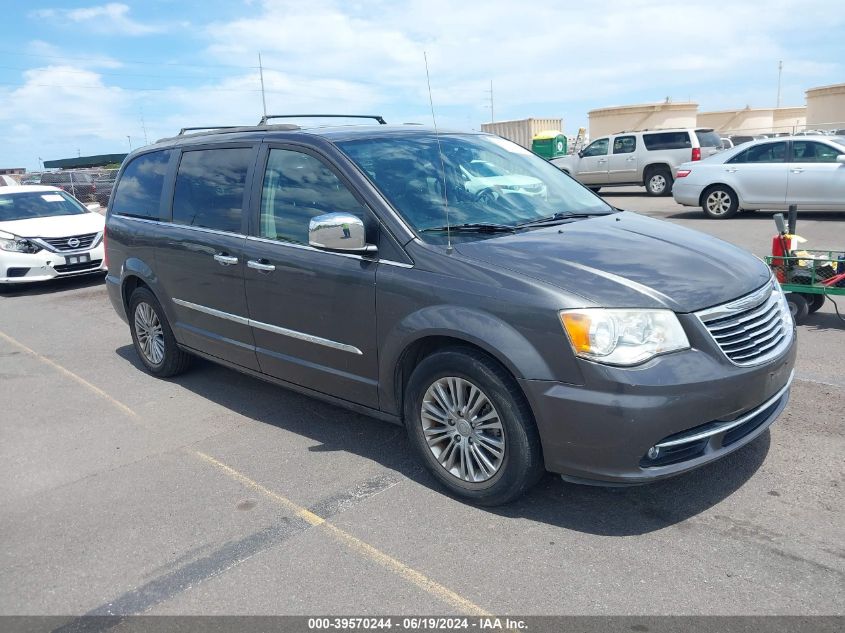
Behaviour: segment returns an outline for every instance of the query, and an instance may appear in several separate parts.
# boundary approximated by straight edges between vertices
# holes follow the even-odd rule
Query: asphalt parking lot
[[[582,614],[845,614],[845,432],[845,328],[829,302],[799,328],[799,356],[791,403],[769,432],[727,458],[676,479],[638,488],[608,489],[568,484],[549,474],[525,499],[504,508],[480,509],[453,500],[416,464],[402,429],[301,396],[206,362],[197,362],[191,372],[172,380],[157,380],[140,371],[127,327],[112,310],[101,279],[48,284],[0,295],[0,505],[0,614]],[[770,214],[760,212],[725,221],[706,220],[701,212],[631,190],[606,190],[610,203],[711,233],[764,256],[775,232]],[[810,248],[845,248],[845,213],[800,215],[798,229]]]

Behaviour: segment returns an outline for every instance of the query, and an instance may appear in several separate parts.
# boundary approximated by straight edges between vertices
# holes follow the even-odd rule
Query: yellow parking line
[[[97,387],[80,376],[69,370],[52,360],[35,351],[8,335],[0,331],[0,339],[2,339],[48,365],[65,376],[75,381],[94,393],[108,401],[114,406],[130,417],[134,418],[138,418],[138,414],[129,407],[111,396],[101,389]]]
[[[196,456],[219,469],[235,480],[275,501],[313,526],[318,526],[323,528],[339,541],[357,553],[398,575],[428,593],[470,615],[485,616],[491,615],[479,606],[380,550],[345,531],[287,498],[267,488],[231,467],[204,453],[197,451],[192,451]]]

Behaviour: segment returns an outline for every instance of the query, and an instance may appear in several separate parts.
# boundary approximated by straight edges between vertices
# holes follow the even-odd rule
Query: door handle
[[[737,168],[729,168],[724,170],[728,173],[734,173],[738,171]]]
[[[792,173],[801,173],[805,170],[802,168],[794,168],[790,171],[792,171]]]
[[[248,267],[259,271],[266,272],[273,272],[276,268],[274,264],[265,263],[266,260],[248,260],[247,265]]]
[[[604,163],[608,161],[605,159],[600,159],[596,162],[600,163]]]
[[[224,253],[218,253],[213,256],[215,261],[224,266],[236,265],[239,261],[237,257],[228,255]]]
[[[628,162],[632,162],[636,160],[636,158],[634,157],[630,157],[625,160]]]

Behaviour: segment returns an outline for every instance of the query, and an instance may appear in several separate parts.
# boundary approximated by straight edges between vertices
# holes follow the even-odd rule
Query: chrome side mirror
[[[346,213],[329,213],[313,217],[309,224],[309,246],[332,251],[362,253],[371,253],[377,251],[375,246],[366,244],[365,231],[363,221],[356,216]]]
[[[835,161],[841,164],[845,164],[845,154],[838,154]]]

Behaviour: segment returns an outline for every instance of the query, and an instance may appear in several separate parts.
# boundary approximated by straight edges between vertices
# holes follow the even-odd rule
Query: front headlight
[[[0,249],[8,252],[27,253],[36,253],[42,249],[28,240],[27,240],[8,233],[2,233],[0,236]]]
[[[773,278],[771,282],[772,283],[774,292],[778,294],[778,303],[780,310],[780,314],[783,325],[786,331],[790,333],[795,326],[794,319],[784,292],[777,280]]]
[[[689,348],[689,341],[675,314],[668,310],[622,309],[593,308],[560,311],[560,319],[576,355],[600,363],[616,365],[635,365],[646,361],[657,355]]]

